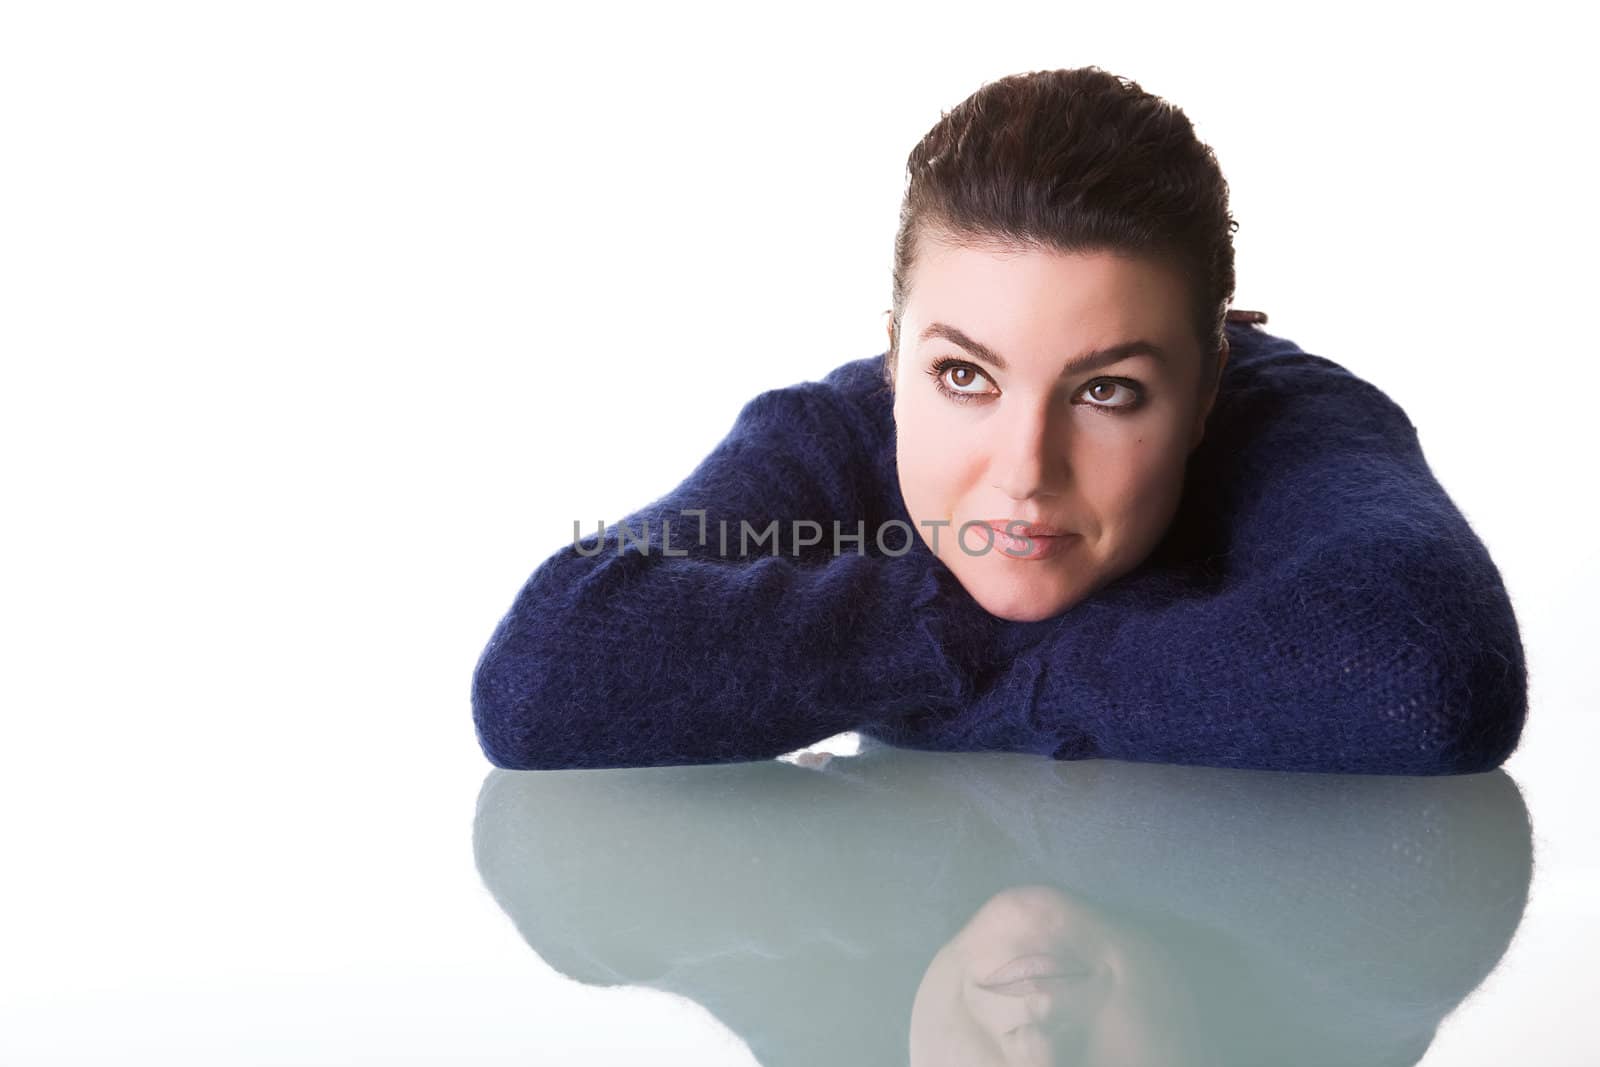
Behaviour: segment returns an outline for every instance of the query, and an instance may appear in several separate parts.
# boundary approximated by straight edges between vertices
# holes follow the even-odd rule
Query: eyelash
[[[964,393],[952,389],[944,383],[943,375],[948,369],[958,366],[970,367],[978,374],[988,378],[983,371],[967,361],[949,357],[945,357],[935,361],[928,372],[939,392],[957,403],[967,403],[984,398],[987,394]],[[1110,415],[1125,415],[1141,408],[1144,403],[1145,396],[1143,387],[1135,381],[1121,378],[1099,378],[1085,385],[1084,390],[1103,383],[1119,384],[1129,388],[1135,395],[1135,399],[1129,403],[1118,405],[1109,405],[1090,402],[1088,406]]]

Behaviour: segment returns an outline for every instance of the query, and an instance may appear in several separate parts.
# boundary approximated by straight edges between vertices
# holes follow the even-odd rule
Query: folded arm
[[[897,556],[878,551],[870,477],[851,412],[826,385],[810,383],[761,394],[743,408],[731,432],[676,490],[626,518],[627,535],[615,527],[557,551],[531,575],[479,658],[471,691],[480,746],[502,768],[615,767],[771,759],[866,722],[933,708],[950,712],[969,703],[988,617],[906,527],[885,532],[886,551],[897,551],[910,535],[912,550]],[[775,521],[778,533],[740,556],[742,523],[760,535]],[[864,543],[842,541],[841,554],[833,555],[834,520],[843,535],[865,533]],[[817,529],[793,525],[797,518],[818,523],[823,540],[807,547]],[[963,612],[972,625],[951,627]]]

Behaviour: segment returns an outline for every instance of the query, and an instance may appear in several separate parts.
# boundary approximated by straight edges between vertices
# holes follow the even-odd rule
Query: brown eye
[[[988,401],[1000,395],[993,381],[985,372],[968,362],[948,357],[934,361],[927,371],[937,392],[954,403],[965,404]]]
[[[993,382],[981,370],[967,362],[951,359],[941,359],[932,366],[929,372],[939,389],[952,399],[961,400],[976,399],[991,395],[994,391],[984,386]]]
[[[1115,380],[1102,380],[1090,384],[1083,392],[1091,401],[1091,406],[1114,410],[1127,409],[1137,406],[1141,399],[1141,394],[1137,387],[1132,384]],[[1118,402],[1112,402],[1119,389],[1127,393],[1126,398]]]

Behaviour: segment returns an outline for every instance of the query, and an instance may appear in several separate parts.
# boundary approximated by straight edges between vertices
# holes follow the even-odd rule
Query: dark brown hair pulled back
[[[1238,226],[1228,211],[1228,188],[1212,149],[1200,142],[1184,112],[1130,80],[1091,66],[1011,75],[986,84],[942,117],[911,151],[894,252],[891,341],[884,374],[892,383],[910,277],[920,238],[933,238],[958,247],[986,246],[1076,254],[1111,252],[1166,261],[1188,280],[1191,319],[1202,355],[1201,389],[1209,387],[1218,372],[1227,308],[1236,288],[1232,234]]]

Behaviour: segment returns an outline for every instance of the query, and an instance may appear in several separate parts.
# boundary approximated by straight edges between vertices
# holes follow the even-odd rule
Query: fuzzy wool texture
[[[477,738],[489,761],[506,769],[637,767],[771,759],[848,730],[896,747],[940,751],[1018,751],[1049,756],[1314,772],[1425,775],[1475,773],[1498,767],[1516,747],[1527,715],[1527,669],[1516,618],[1497,566],[1427,465],[1413,424],[1389,396],[1345,369],[1255,325],[1229,322],[1230,354],[1204,439],[1189,460],[1182,503],[1164,539],[1140,566],[1054,618],[1022,624],[990,616],[915,535],[897,483],[892,403],[879,356],[848,361],[820,380],[762,392],[744,406],[729,433],[674,491],[549,556],[527,580],[480,655],[470,691]]]

